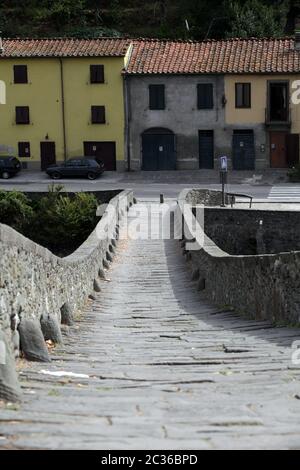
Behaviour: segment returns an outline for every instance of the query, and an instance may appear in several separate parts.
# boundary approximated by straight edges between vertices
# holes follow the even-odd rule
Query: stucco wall
[[[233,256],[223,251],[209,238],[205,236],[204,246],[197,245],[197,249],[185,253],[190,264],[194,279],[199,279],[199,289],[204,291],[208,298],[225,308],[232,307],[239,313],[246,315],[251,318],[260,319],[268,319],[275,322],[282,322],[286,324],[300,324],[300,252],[281,253],[269,255],[243,256]],[[189,222],[186,220],[187,228],[185,234],[186,238],[194,238]],[[186,202],[187,192],[179,202],[180,213],[183,213],[183,207]]]
[[[124,192],[112,199],[96,229],[77,251],[65,258],[58,258],[46,249],[27,239],[6,225],[0,225],[0,257],[1,261],[0,280],[0,329],[11,349],[8,353],[13,355],[11,320],[17,315],[21,322],[32,319],[40,322],[42,315],[51,315],[59,324],[61,320],[61,309],[66,303],[74,315],[84,306],[89,296],[94,292],[95,282],[99,275],[99,269],[103,269],[103,263],[107,261],[111,247],[112,239],[116,238],[116,227],[126,210],[133,203],[133,194],[129,190]],[[1,369],[0,371],[0,399],[1,395]]]
[[[293,82],[299,80],[299,75],[293,74],[259,74],[229,75],[225,75],[225,94],[227,101],[225,113],[225,119],[226,127],[238,129],[254,129],[256,150],[256,169],[262,169],[270,166],[270,138],[265,126],[267,102],[268,98],[268,81],[274,81],[279,80],[288,81],[290,90],[291,127],[290,132],[296,134],[300,134],[300,106],[292,102],[292,94],[295,90],[292,88]],[[236,109],[235,104],[235,84],[240,82],[247,83],[251,83],[251,108],[247,109]],[[265,146],[265,151],[261,151],[261,145]],[[273,130],[280,130],[280,128],[275,126]]]
[[[5,82],[7,95],[6,104],[0,106],[0,145],[12,146],[14,155],[18,154],[18,142],[30,142],[31,152],[31,157],[21,159],[31,168],[40,169],[40,142],[47,140],[56,142],[56,157],[58,162],[64,160],[61,72],[59,58],[31,58],[17,59],[2,59],[0,79]],[[125,123],[124,106],[123,79],[121,74],[125,61],[124,57],[100,57],[78,58],[66,58],[62,60],[63,66],[67,157],[83,155],[83,141],[109,141],[116,142],[116,155],[118,168],[124,169],[124,127]],[[105,73],[105,84],[90,84],[90,64],[104,64]],[[13,84],[13,65],[28,65],[28,84]],[[30,106],[30,125],[15,125],[15,106]],[[91,124],[91,105],[104,105],[106,109],[106,124]]]
[[[294,133],[300,133],[300,112],[299,105],[293,104],[291,96],[294,91],[292,88],[293,81],[299,80],[299,75],[295,74],[268,74],[248,74],[243,75],[225,75],[225,92],[227,101],[226,110],[226,124],[231,125],[253,125],[265,122],[268,92],[268,81],[274,81],[278,80],[289,81],[290,85],[290,94],[291,116],[292,125],[291,132]],[[251,83],[251,87],[252,91],[251,95],[251,109],[235,109],[235,84],[240,82]]]
[[[211,75],[157,76],[127,76],[129,109],[129,149],[132,170],[140,170],[142,165],[142,134],[145,130],[155,127],[168,128],[176,134],[177,169],[199,169],[199,151],[198,130],[214,130],[215,160],[215,168],[219,167],[218,156],[227,155],[229,159],[229,169],[232,164],[232,142],[233,130],[253,130],[254,134],[256,159],[255,164],[255,169],[263,169],[269,166],[269,156],[267,150],[262,151],[262,146],[267,146],[267,141],[264,120],[239,120],[237,115],[232,121],[228,115],[228,109],[232,107],[232,99],[235,104],[235,99],[231,92],[232,84],[225,86],[225,78],[221,75]],[[197,110],[197,87],[198,83],[214,83],[214,110]],[[149,109],[149,84],[164,84],[166,95],[166,109],[159,111]],[[225,107],[222,102],[224,95],[228,101]]]
[[[224,131],[225,113],[222,104],[222,98],[224,94],[224,78],[220,76],[203,76],[151,76],[127,77],[130,108],[129,109],[129,118],[130,136],[129,141],[131,168],[135,170],[141,169],[142,161],[142,133],[148,129],[155,127],[168,128],[176,134],[177,169],[199,169],[199,153],[198,130],[215,130],[215,158],[230,151],[231,143],[231,136]],[[214,83],[214,110],[197,110],[197,87],[198,83]],[[166,109],[159,111],[149,109],[149,84],[164,84],[166,96]]]

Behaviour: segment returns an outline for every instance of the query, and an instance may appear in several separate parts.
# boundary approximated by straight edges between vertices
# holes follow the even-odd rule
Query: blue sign
[[[221,156],[220,159],[220,163],[221,169],[222,171],[226,171],[227,173],[228,169],[228,160],[227,156]]]

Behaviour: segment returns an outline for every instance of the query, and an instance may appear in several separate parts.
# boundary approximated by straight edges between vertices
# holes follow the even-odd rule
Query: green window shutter
[[[198,109],[213,109],[214,105],[213,90],[213,84],[209,83],[206,83],[202,84],[198,84],[197,88],[198,94]]]
[[[164,110],[165,108],[165,85],[150,85],[149,88],[149,106],[150,110]]]

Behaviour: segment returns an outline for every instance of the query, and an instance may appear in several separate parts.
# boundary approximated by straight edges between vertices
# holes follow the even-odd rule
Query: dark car
[[[52,165],[46,169],[46,173],[53,179],[59,179],[63,177],[85,177],[91,180],[94,180],[104,172],[104,164],[101,162],[97,162],[93,159],[80,157],[70,159],[63,163],[58,165]]]
[[[21,164],[19,160],[15,157],[11,156],[0,156],[0,177],[4,179],[7,179],[15,175],[20,172],[21,168]]]

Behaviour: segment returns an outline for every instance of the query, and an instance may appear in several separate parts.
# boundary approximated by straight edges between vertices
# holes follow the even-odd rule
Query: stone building
[[[125,87],[127,107],[127,157],[129,169],[135,170],[211,169],[217,168],[220,155],[228,155],[230,167],[237,170],[253,170],[273,167],[282,168],[293,165],[299,161],[300,110],[291,97],[296,80],[300,78],[300,53],[297,40],[291,39],[232,39],[221,41],[190,42],[149,40],[134,40],[131,55],[125,73]]]

